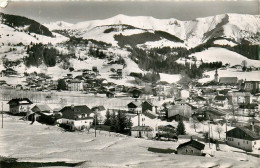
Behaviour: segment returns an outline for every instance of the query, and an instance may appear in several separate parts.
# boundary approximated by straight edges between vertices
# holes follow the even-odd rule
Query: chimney
[[[252,130],[254,133],[254,120],[253,118],[252,125]]]

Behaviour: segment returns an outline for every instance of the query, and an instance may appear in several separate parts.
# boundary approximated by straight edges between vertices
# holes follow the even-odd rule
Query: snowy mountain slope
[[[62,21],[59,21],[55,22],[51,22],[47,24],[42,24],[45,26],[50,30],[54,30],[57,29],[61,30],[67,28],[68,27],[72,27],[73,25],[73,24],[66,22]]]
[[[48,28],[36,21],[22,16],[6,14],[0,12],[0,23],[8,26],[15,29],[17,31],[31,33],[33,33],[46,36],[53,37],[53,35],[51,31]]]
[[[255,43],[259,43],[260,39],[255,39],[260,31],[260,15],[233,14],[223,14],[219,15],[202,18],[198,18],[190,21],[181,21],[173,18],[169,19],[157,19],[152,17],[140,16],[132,16],[118,15],[111,18],[106,19],[102,20],[97,20],[82,22],[62,28],[67,30],[70,34],[79,37],[87,38],[91,37],[92,38],[100,36],[106,36],[104,32],[100,31],[101,29],[103,30],[110,25],[118,26],[121,25],[129,25],[134,27],[136,32],[131,32],[134,34],[140,33],[140,29],[146,31],[161,31],[166,32],[179,38],[185,41],[185,44],[190,47],[193,47],[200,44],[205,42],[210,39],[216,37],[223,37],[230,38],[240,43],[241,39],[247,39],[247,40]],[[112,38],[114,32],[122,33],[118,31],[110,31],[111,35],[109,39],[105,38],[104,39],[100,38],[100,40],[110,41],[110,43],[115,44]]]
[[[207,50],[200,52],[194,53],[190,55],[189,56],[189,57],[193,57],[193,56],[197,58],[197,60],[203,60],[203,62],[211,62],[222,61],[223,64],[229,63],[231,66],[236,65],[241,65],[242,61],[244,60],[246,61],[248,66],[251,66],[260,67],[260,60],[252,60],[245,57],[239,54],[229,50],[228,50],[224,48],[212,47]]]
[[[22,42],[22,43],[27,45],[31,43],[31,42],[36,43],[41,43],[45,44],[50,43],[54,44],[66,41],[68,40],[68,38],[56,33],[51,33],[55,36],[53,37],[51,37],[37,34],[33,33],[27,33],[22,31],[18,31],[15,29],[6,25],[2,24],[0,24],[0,43],[3,43],[7,45],[8,43],[16,45],[17,44]]]

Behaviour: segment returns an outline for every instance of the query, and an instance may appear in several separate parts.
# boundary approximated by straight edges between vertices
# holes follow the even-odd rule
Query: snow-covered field
[[[204,51],[191,54],[190,57],[194,56],[195,57],[200,61],[202,58],[203,62],[213,62],[222,61],[223,65],[227,63],[229,63],[231,66],[236,65],[241,65],[242,61],[244,61],[244,59],[247,63],[247,66],[251,66],[260,67],[260,60],[252,60],[245,57],[239,54],[229,50],[223,48],[212,47],[207,50]]]
[[[233,69],[229,68],[231,69],[221,70],[219,68],[218,72],[219,78],[222,77],[237,77],[240,81],[240,79],[248,81],[260,81],[260,71],[256,71],[246,72],[239,71],[235,69]],[[214,77],[215,71],[210,71],[203,74],[209,75],[209,78],[205,78],[199,79],[200,84],[201,83],[205,83],[214,80]]]
[[[247,155],[240,150],[224,145],[220,145],[221,151],[215,151],[215,146],[211,144],[211,148],[210,149],[206,143],[205,150],[215,156],[213,157],[205,157],[170,154],[154,153],[148,150],[149,147],[168,149],[176,149],[179,144],[185,141],[173,142],[167,142],[139,139],[123,136],[118,136],[117,134],[105,132],[106,131],[97,132],[97,137],[94,137],[94,133],[92,129],[90,133],[84,132],[65,132],[55,126],[42,125],[36,122],[32,126],[26,121],[19,120],[19,117],[16,117],[4,115],[4,129],[0,128],[0,155],[10,157],[18,158],[18,161],[41,162],[54,162],[58,161],[73,162],[85,161],[80,167],[165,167],[170,165],[170,167],[255,167],[259,166],[259,158]]]
[[[54,44],[66,41],[68,40],[68,38],[56,33],[52,33],[57,37],[50,37],[32,33],[30,35],[24,32],[20,32],[16,30],[15,29],[3,24],[0,24],[0,31],[1,29],[0,38],[0,43],[3,43],[7,45],[8,43],[13,44],[17,44],[21,42],[28,45],[32,42],[35,43],[41,43],[46,44],[50,43]]]
[[[181,75],[179,74],[168,74],[160,73],[160,81],[165,81],[169,83],[175,83],[179,81],[181,77]]]

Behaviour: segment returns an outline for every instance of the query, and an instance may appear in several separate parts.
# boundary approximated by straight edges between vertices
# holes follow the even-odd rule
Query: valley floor
[[[175,167],[258,167],[260,162],[259,158],[248,155],[241,150],[224,145],[220,145],[220,151],[216,151],[214,146],[211,145],[211,150],[206,143],[206,151],[215,156],[213,157],[188,156],[173,154],[154,153],[148,150],[149,147],[167,149],[169,148],[175,150],[182,141],[174,142],[168,142],[139,139],[118,134],[105,132],[106,131],[97,132],[97,137],[95,137],[92,129],[90,133],[84,132],[65,132],[58,127],[54,126],[43,125],[36,122],[32,125],[27,121],[19,120],[19,117],[4,115],[4,128],[0,128],[0,155],[7,157],[18,158],[18,161],[25,162],[54,162],[61,161],[74,163],[83,161],[84,163],[77,167],[162,167],[166,166]]]

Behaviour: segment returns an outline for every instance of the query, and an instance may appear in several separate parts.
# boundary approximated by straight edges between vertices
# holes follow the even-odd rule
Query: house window
[[[240,142],[238,142],[238,145],[240,145]]]
[[[185,152],[187,153],[188,151],[186,148]]]
[[[247,143],[248,145],[248,140]]]
[[[193,153],[193,150],[191,150],[191,153]]]
[[[256,144],[256,141],[253,143]]]

